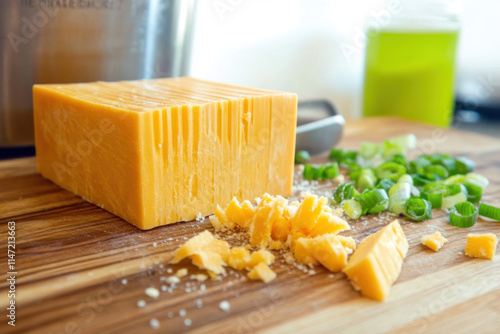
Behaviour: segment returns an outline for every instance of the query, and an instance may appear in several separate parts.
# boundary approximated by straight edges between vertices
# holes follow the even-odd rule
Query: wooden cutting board
[[[16,221],[16,332],[65,333],[138,333],[153,330],[150,324],[152,317],[159,321],[160,327],[156,332],[175,333],[189,330],[199,333],[301,332],[305,333],[336,332],[360,333],[397,332],[418,333],[465,332],[500,333],[500,255],[494,260],[470,259],[462,254],[468,232],[491,232],[500,237],[500,224],[479,219],[477,225],[467,230],[448,225],[446,212],[435,210],[433,219],[422,223],[401,221],[410,246],[401,274],[388,299],[382,303],[363,298],[350,285],[343,273],[332,274],[319,267],[307,273],[284,263],[278,253],[274,268],[279,277],[269,284],[247,280],[243,272],[230,271],[223,280],[210,280],[200,283],[185,278],[171,293],[162,291],[158,299],[146,296],[144,290],[149,287],[160,289],[165,283],[159,277],[170,276],[168,269],[188,268],[190,275],[200,271],[186,262],[173,266],[167,264],[172,252],[187,239],[211,227],[208,221],[176,224],[147,231],[141,231],[109,213],[60,188],[37,174],[34,157],[0,162],[0,205],[2,277],[0,281],[0,333],[13,332],[6,319],[7,295],[6,271],[7,263],[7,221]],[[446,152],[466,156],[477,162],[477,172],[487,176],[490,181],[483,200],[500,206],[500,140],[457,130],[445,130],[418,123],[391,118],[371,118],[347,123],[341,147],[357,149],[362,141],[380,142],[391,136],[415,133],[419,139],[419,148],[411,154]],[[358,242],[394,218],[385,213],[379,216],[367,216],[351,223],[352,231],[342,234],[353,236]],[[420,236],[440,230],[450,241],[437,254],[420,245]],[[297,179],[301,190],[310,189],[329,195],[336,185],[329,182],[304,185]],[[225,299],[230,305],[229,313],[220,309],[219,303]],[[146,307],[137,307],[140,300],[146,301]],[[325,157],[316,157],[316,161],[326,161]],[[190,319],[192,325],[186,326],[186,319]],[[183,309],[186,316],[178,315]]]

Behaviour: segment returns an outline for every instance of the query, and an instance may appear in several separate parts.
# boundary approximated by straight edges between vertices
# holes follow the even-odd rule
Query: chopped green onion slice
[[[411,186],[407,183],[398,183],[389,189],[389,209],[391,212],[396,214],[403,213],[405,209],[405,205],[406,201],[410,198],[411,194]]]
[[[396,184],[389,179],[387,178],[380,180],[379,181],[376,188],[384,189],[385,191],[389,191],[390,188]]]
[[[303,164],[311,160],[311,158],[308,152],[304,150],[299,150],[301,151],[296,152],[295,157],[295,164]]]
[[[368,142],[363,142],[360,147],[360,154],[363,158],[368,160],[372,159],[378,154],[379,150],[379,146],[376,144]]]
[[[361,204],[357,201],[353,199],[349,199],[344,202],[343,208],[346,214],[352,219],[357,219],[361,216],[362,212],[362,208]]]
[[[330,152],[329,159],[332,160],[340,160],[344,155],[345,150],[341,148],[333,148]]]
[[[341,158],[338,162],[344,167],[351,170],[357,169],[360,167],[354,160],[346,158]]]
[[[397,163],[391,162],[386,162],[382,164],[376,169],[376,176],[381,179],[386,178],[390,178],[393,182],[397,182],[400,177],[406,173],[406,168],[403,166]]]
[[[434,208],[441,208],[442,206],[442,202],[443,198],[447,192],[448,190],[446,186],[446,185],[439,183],[431,183],[426,185],[422,188],[421,193],[422,198],[428,200],[431,204],[433,209]]]
[[[442,204],[442,208],[450,209],[448,208],[450,208],[457,203],[463,202],[467,201],[468,194],[467,190],[464,185],[460,184],[448,184],[450,185],[446,185],[446,192],[444,195]]]
[[[414,160],[409,162],[410,172],[413,173],[417,173],[418,169],[424,167],[426,167],[432,165],[432,162],[427,159],[423,157],[418,157],[418,158]]]
[[[443,181],[440,181],[444,184],[457,184],[466,182],[466,176],[459,174],[457,174],[449,177]]]
[[[322,179],[324,180],[328,179],[332,179],[339,175],[339,166],[337,162],[325,165],[325,167],[321,176]]]
[[[476,207],[472,203],[464,201],[464,202],[455,203],[450,209],[450,223],[451,225],[464,228],[473,226],[477,222],[478,211]]]
[[[441,180],[446,179],[449,175],[449,174],[446,168],[440,165],[430,165],[432,166],[420,167],[417,171],[417,173],[424,178],[430,180]]]
[[[465,188],[466,188],[468,193],[467,200],[472,203],[479,203],[482,197],[483,189],[479,186],[475,184],[471,183],[464,183]]]
[[[475,163],[471,160],[465,157],[460,157],[456,159],[456,172],[459,174],[466,174],[473,171],[475,167]]]
[[[363,168],[365,169],[362,169],[356,183],[358,187],[362,190],[368,189],[372,189],[376,186],[377,179],[372,169],[368,168]]]
[[[384,141],[381,148],[381,153],[383,158],[385,159],[389,159],[393,157],[394,155],[399,154],[405,154],[406,152],[405,148],[400,146],[396,143],[393,143],[389,141]]]
[[[481,202],[479,206],[479,215],[498,221],[500,221],[500,208],[489,205]]]
[[[422,198],[412,197],[406,201],[405,206],[405,215],[409,218],[415,221],[421,221],[432,218],[432,207],[430,202]]]
[[[485,177],[479,174],[475,173],[469,173],[465,175],[465,181],[461,183],[466,183],[464,182],[475,184],[479,186],[483,189],[489,184],[489,180]]]
[[[403,174],[397,181],[397,183],[407,183],[411,185],[413,185],[413,178],[408,174]]]
[[[408,162],[406,158],[403,154],[397,153],[399,154],[395,154],[390,160],[387,161],[394,162],[403,166],[406,168],[408,166]]]
[[[425,186],[426,184],[433,183],[431,180],[428,180],[422,177],[417,174],[413,174],[410,176],[412,176],[414,183],[415,186]]]
[[[336,205],[340,205],[343,201],[354,198],[355,197],[360,195],[351,183],[345,183],[347,184],[342,184],[338,186],[333,195],[334,202]]]
[[[305,165],[304,166],[303,175],[304,179],[309,180],[318,180],[321,176],[322,171],[321,170],[320,168],[307,164]]]
[[[388,209],[389,203],[389,198],[386,191],[383,189],[373,189],[363,193],[360,197],[360,201],[359,201],[363,208],[363,212],[367,212],[373,214],[380,213]]]

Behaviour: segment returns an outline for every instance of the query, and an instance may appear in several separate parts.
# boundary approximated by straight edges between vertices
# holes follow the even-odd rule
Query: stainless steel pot
[[[32,86],[36,83],[58,83],[125,80],[186,75],[189,65],[196,0],[1,0],[0,5],[0,131],[0,147],[33,145]]]

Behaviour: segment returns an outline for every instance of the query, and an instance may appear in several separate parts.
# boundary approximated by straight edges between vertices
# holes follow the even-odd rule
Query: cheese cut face
[[[487,233],[483,234],[467,234],[467,242],[464,251],[465,255],[470,257],[479,258],[489,259],[493,259],[496,251],[496,247],[498,240],[496,235],[491,233]]]
[[[359,245],[357,249],[349,260],[347,265],[343,270],[348,277],[355,288],[361,291],[362,294],[370,298],[381,301],[385,299],[388,295],[391,287],[398,277],[400,273],[403,261],[408,251],[409,245],[399,222],[395,220],[377,232],[364,239]]]
[[[200,214],[206,216],[215,212],[217,203],[225,207],[234,197],[240,200],[252,199],[265,193],[286,196],[291,195],[293,174],[297,99],[295,94],[231,86],[184,77],[122,82],[103,82],[56,85],[35,85],[33,89],[35,133],[38,169],[41,174],[64,188],[105,209],[142,229],[149,229],[162,225],[195,219]],[[245,215],[248,211],[248,204],[244,204]]]
[[[423,236],[421,239],[421,243],[426,246],[435,251],[438,251],[444,244],[448,242],[448,240],[444,237],[443,237],[439,231],[436,231],[435,233]]]

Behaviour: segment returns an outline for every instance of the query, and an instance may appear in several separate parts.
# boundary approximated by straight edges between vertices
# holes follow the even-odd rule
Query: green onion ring
[[[479,215],[498,221],[500,221],[500,208],[489,205],[481,202],[479,206]]]
[[[430,202],[422,198],[412,197],[406,201],[405,206],[405,215],[409,218],[415,221],[421,221],[432,218],[432,206]]]
[[[472,203],[468,202],[461,202],[456,204],[450,208],[450,216],[449,220],[451,225],[464,228],[471,227],[476,223],[478,215],[478,211],[476,207]]]

